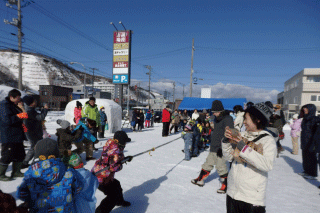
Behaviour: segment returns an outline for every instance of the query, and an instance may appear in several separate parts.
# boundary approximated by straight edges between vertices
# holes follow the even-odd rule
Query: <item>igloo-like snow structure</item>
[[[104,106],[107,117],[109,128],[106,132],[113,133],[121,130],[122,110],[120,106],[112,100],[104,99],[96,99],[96,104],[99,110],[101,106]],[[74,109],[76,106],[76,101],[77,101],[81,102],[84,107],[85,103],[90,99],[78,99],[72,101],[67,104],[65,111],[65,120],[69,121],[71,124],[75,124],[74,121]]]

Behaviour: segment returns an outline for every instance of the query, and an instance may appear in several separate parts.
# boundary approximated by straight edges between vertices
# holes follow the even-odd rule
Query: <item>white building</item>
[[[111,93],[111,99],[115,99],[115,85],[107,81],[103,82],[94,82],[94,88],[99,89],[103,92],[107,92]]]
[[[312,104],[316,105],[317,109],[317,115],[320,115],[320,68],[306,68],[301,71],[285,82],[284,88],[284,92],[278,94],[278,103],[283,105],[283,110],[285,114],[287,119],[291,118],[293,114],[298,113],[303,105]]]

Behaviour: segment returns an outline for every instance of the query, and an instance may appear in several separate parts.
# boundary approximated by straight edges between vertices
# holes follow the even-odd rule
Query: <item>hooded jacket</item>
[[[267,134],[266,136],[261,138],[254,143],[258,144],[262,144],[263,148],[263,155],[257,152],[248,146],[244,146],[240,153],[240,157],[244,159],[247,163],[244,162],[240,163],[236,161],[233,162],[230,170],[228,176],[228,186],[227,193],[231,198],[248,203],[261,206],[265,206],[266,194],[267,181],[268,177],[268,172],[273,169],[273,165],[277,152],[276,144],[273,136],[268,132],[263,130],[259,132],[241,132],[241,136],[246,138],[250,141],[252,141],[262,134]],[[233,161],[233,149],[231,144],[229,142],[225,143],[222,143],[222,148],[224,159],[230,162]],[[223,142],[227,141],[224,138]]]
[[[104,171],[97,175],[98,180],[99,184],[103,184],[109,177],[110,175],[110,179],[114,179],[113,178],[114,173],[121,170],[122,168],[122,164],[118,163],[125,158],[122,150],[119,148],[119,144],[113,139],[109,139],[106,143],[103,149],[101,156],[95,163],[91,171],[91,172],[95,173],[109,166],[109,169]]]
[[[146,120],[151,120],[152,115],[150,111],[149,111],[146,113],[146,117],[145,115]]]
[[[28,140],[37,142],[38,141],[42,139],[43,139],[43,133],[42,122],[45,118],[47,114],[48,110],[48,109],[43,108],[40,113],[37,112],[34,107],[27,106],[25,103],[25,109],[28,115],[28,119],[24,120],[24,124],[25,124],[28,130],[26,133],[26,136]]]
[[[22,112],[13,102],[9,101],[11,100],[7,97],[2,101],[0,103],[0,143],[21,143],[26,139],[23,128],[23,120],[16,116]]]
[[[92,120],[96,121],[97,126],[100,125],[100,114],[98,108],[96,104],[93,106],[90,105],[89,102],[88,100],[82,110],[81,115],[84,118],[88,118]]]
[[[299,132],[301,132],[301,127],[302,119],[297,119],[292,121],[294,122],[291,124],[290,125],[291,131],[290,133],[291,137],[300,137],[296,134]]]
[[[77,130],[73,135],[71,131],[72,130],[66,129],[58,128],[56,134],[58,137],[58,144],[60,152],[63,150],[64,151],[70,149],[71,149],[72,143],[79,139],[82,135],[82,131],[80,130],[81,129]],[[64,153],[60,153],[61,155]]]
[[[81,109],[80,109],[76,107],[75,106],[74,112],[74,116],[75,124],[79,124],[78,123],[82,117],[81,114]]]
[[[100,117],[101,125],[106,125],[107,117],[105,112],[101,110],[98,112],[100,113]]]
[[[82,127],[83,130],[81,135],[79,137],[77,136],[75,141],[76,143],[81,142],[85,138],[92,142],[96,142],[97,138],[92,135],[89,128],[83,123],[80,120],[79,122],[75,129],[70,133],[75,134],[77,135],[77,131]]]
[[[315,117],[316,109],[315,105],[311,104],[306,104],[308,105],[305,105],[301,108],[305,108],[305,106],[308,110],[308,114],[305,114],[303,118],[303,120],[301,124],[301,149],[309,149],[311,145],[313,137],[315,133],[316,129],[316,125],[319,121],[319,117]]]
[[[234,123],[232,118],[226,111],[222,111],[220,115],[221,116],[219,116],[215,118],[214,127],[212,131],[211,132],[211,137],[210,152],[214,152],[217,153],[220,148],[221,150],[221,140],[224,136],[226,126],[229,126],[230,128],[234,128]]]
[[[96,189],[97,189],[99,184],[97,178],[93,173],[89,171],[84,168],[81,168],[76,170],[83,178],[85,180],[83,189],[80,193],[76,195],[74,200],[75,212],[78,213],[94,213],[96,208],[96,204],[97,200],[95,195]]]
[[[236,117],[234,121],[234,128],[238,130],[239,131],[241,131],[241,129],[243,125],[245,112],[243,112],[239,111],[236,115]]]
[[[80,174],[70,167],[68,170],[61,160],[52,158],[47,160],[37,162],[30,166],[24,176],[22,184],[18,187],[17,194],[18,198],[29,203],[30,212],[48,213],[49,212],[61,212],[68,213],[74,212],[73,198],[76,194],[80,193],[84,185],[84,180]]]
[[[162,112],[162,120],[163,124],[165,122],[170,122],[170,112],[166,109],[168,108],[164,108]]]

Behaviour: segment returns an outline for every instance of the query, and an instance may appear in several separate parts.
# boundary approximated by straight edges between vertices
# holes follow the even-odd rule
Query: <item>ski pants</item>
[[[248,203],[242,201],[236,200],[227,195],[227,200],[226,205],[227,209],[227,213],[266,213],[265,206],[258,206]]]
[[[104,138],[105,126],[106,125],[103,125],[99,126],[99,138]]]
[[[169,132],[169,130],[170,122],[163,122],[163,125],[162,136],[168,136]]]
[[[198,134],[194,135],[193,138],[192,151],[193,155],[198,155],[199,153],[200,136],[199,134]]]
[[[95,212],[96,213],[109,213],[115,206],[116,205],[124,201],[121,185],[119,181],[115,179],[112,180],[114,181],[112,181],[107,184],[100,184],[98,188],[98,189],[104,193],[107,197],[102,200],[100,204],[97,208]]]
[[[23,144],[23,142],[16,143],[12,143],[8,142],[9,143],[2,143],[1,146],[1,155],[0,164],[4,165],[8,165],[12,162],[23,162],[23,161],[25,157],[25,152]]]
[[[93,143],[87,139],[84,139],[84,140],[80,142],[74,143],[77,148],[74,152],[80,155],[81,153],[85,151],[86,153],[86,157],[89,158],[87,157],[92,157],[93,155]]]
[[[303,169],[305,173],[311,176],[317,176],[317,159],[316,154],[315,152],[311,152],[307,149],[309,148],[304,148],[306,149],[302,149],[302,161]]]
[[[28,163],[34,156],[35,151],[34,148],[37,142],[38,141],[30,140],[29,141],[31,145],[30,149],[28,151],[24,160],[23,159],[23,163],[27,165]]]
[[[209,152],[208,157],[207,155],[206,162],[202,165],[202,169],[211,172],[209,171],[213,170],[215,164],[217,172],[220,177],[225,176],[227,173],[228,175],[228,168],[226,162],[223,158],[217,156],[217,153],[213,152]]]
[[[150,127],[150,120],[145,120],[145,127],[148,128]]]

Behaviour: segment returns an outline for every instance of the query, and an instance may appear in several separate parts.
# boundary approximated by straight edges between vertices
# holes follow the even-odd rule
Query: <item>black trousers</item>
[[[178,126],[174,125],[172,125],[170,129],[170,134],[173,128],[174,129],[174,133],[178,132]]]
[[[99,138],[104,138],[105,126],[106,125],[102,125],[98,128],[100,128],[99,134]]]
[[[168,136],[169,132],[170,122],[163,122],[163,125],[162,136]]]
[[[227,195],[227,204],[226,202],[227,208],[227,213],[266,213],[265,206],[255,206],[252,204],[247,203],[245,202],[232,199],[231,197]]]
[[[114,208],[116,204],[119,204],[123,202],[124,200],[121,186],[119,181],[115,179],[112,179],[114,180],[106,185],[99,185],[98,189],[104,193],[107,197],[102,200],[100,204],[97,208],[95,212],[96,213],[109,213]]]
[[[302,149],[302,161],[303,169],[305,173],[311,176],[317,176],[317,160],[316,153],[314,152],[310,152],[307,147],[306,149]]]
[[[19,143],[13,143],[7,142],[9,143],[2,143],[1,146],[1,156],[0,163],[6,165],[10,164],[12,162],[22,162],[24,159],[26,155],[25,154],[24,145],[23,147],[23,142]]]

